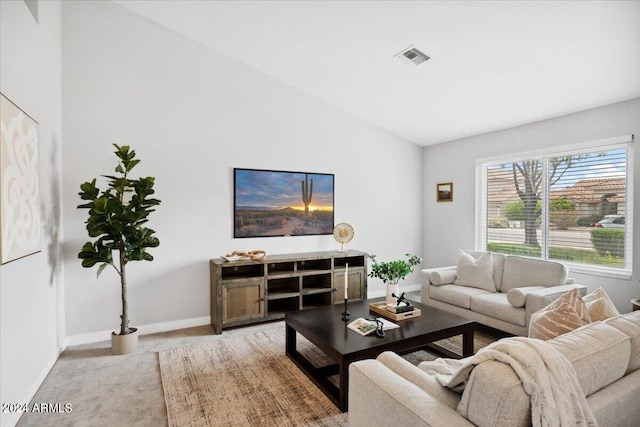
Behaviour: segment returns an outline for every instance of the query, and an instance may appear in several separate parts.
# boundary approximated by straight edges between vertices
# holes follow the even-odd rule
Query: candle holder
[[[344,311],[342,314],[342,319],[343,321],[347,321],[350,320],[350,314],[347,309],[347,298],[345,298],[344,301]]]

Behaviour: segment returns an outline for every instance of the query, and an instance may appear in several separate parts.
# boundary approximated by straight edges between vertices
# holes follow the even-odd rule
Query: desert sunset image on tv
[[[334,174],[328,174],[247,169],[235,168],[234,173],[234,238],[251,237],[296,236],[303,235],[321,235],[332,234],[334,223]]]

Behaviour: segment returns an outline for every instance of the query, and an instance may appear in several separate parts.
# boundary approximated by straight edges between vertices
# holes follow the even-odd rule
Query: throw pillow
[[[545,340],[552,339],[565,333],[572,331],[585,324],[578,313],[568,304],[565,303],[553,308],[536,312],[531,315],[529,327],[529,337]]]
[[[511,288],[507,293],[507,299],[510,304],[515,307],[518,308],[524,307],[526,300],[527,294],[533,291],[541,289],[545,289],[548,287],[542,286],[530,286],[532,287]]]
[[[581,296],[577,288],[575,288],[558,298],[550,304],[541,310],[548,310],[556,308],[564,304],[568,304],[572,308],[573,308],[581,319],[583,324],[587,324],[592,322],[592,321],[586,307],[586,305]]]
[[[483,289],[492,292],[496,292],[495,284],[493,277],[493,263],[491,255],[487,253],[483,254],[477,259],[464,251],[460,250],[456,274],[457,277],[453,284]]]
[[[586,307],[589,314],[593,322],[605,320],[612,317],[618,316],[619,314],[615,308],[604,298],[600,298],[586,303]]]
[[[594,303],[601,298],[603,301],[591,305],[591,310],[589,310],[590,316],[592,310],[597,318],[592,321],[600,320],[604,320],[608,318],[616,316],[620,314],[605,290],[601,286],[589,294],[582,297],[583,301],[587,304]],[[602,316],[607,316],[603,318]]]

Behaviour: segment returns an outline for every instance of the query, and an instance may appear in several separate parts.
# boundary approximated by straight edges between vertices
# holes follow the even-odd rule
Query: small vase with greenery
[[[148,221],[149,214],[155,211],[154,207],[160,204],[160,200],[150,197],[155,193],[154,189],[155,177],[148,177],[133,179],[129,178],[129,173],[141,161],[135,158],[135,152],[128,146],[120,146],[114,144],[119,162],[115,169],[117,176],[105,175],[109,186],[104,192],[96,187],[96,179],[81,184],[80,198],[88,202],[78,206],[79,209],[88,209],[88,218],[85,225],[89,236],[96,240],[85,243],[78,256],[82,261],[82,267],[90,268],[98,264],[97,277],[108,266],[113,267],[120,277],[122,309],[120,331],[118,335],[112,333],[112,350],[116,355],[135,351],[137,344],[136,328],[129,327],[126,266],[131,261],[152,261],[153,257],[146,249],[159,246],[159,241],[154,235],[155,231],[144,226]],[[117,337],[124,337],[132,334],[128,344],[121,344]]]
[[[419,265],[423,261],[420,257],[410,254],[406,254],[407,260],[398,260],[378,263],[374,254],[368,255],[372,262],[371,271],[368,276],[381,279],[387,285],[386,304],[395,305],[396,298],[392,295],[394,294],[399,297],[398,282],[409,274],[414,271],[415,266]]]

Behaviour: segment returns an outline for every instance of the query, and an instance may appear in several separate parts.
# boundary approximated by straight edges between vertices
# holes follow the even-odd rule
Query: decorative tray
[[[410,312],[406,312],[397,314],[387,310],[385,307],[386,306],[385,302],[380,302],[376,303],[370,303],[369,307],[371,311],[389,319],[397,321],[404,320],[417,317],[421,315],[421,310],[417,308]]]

